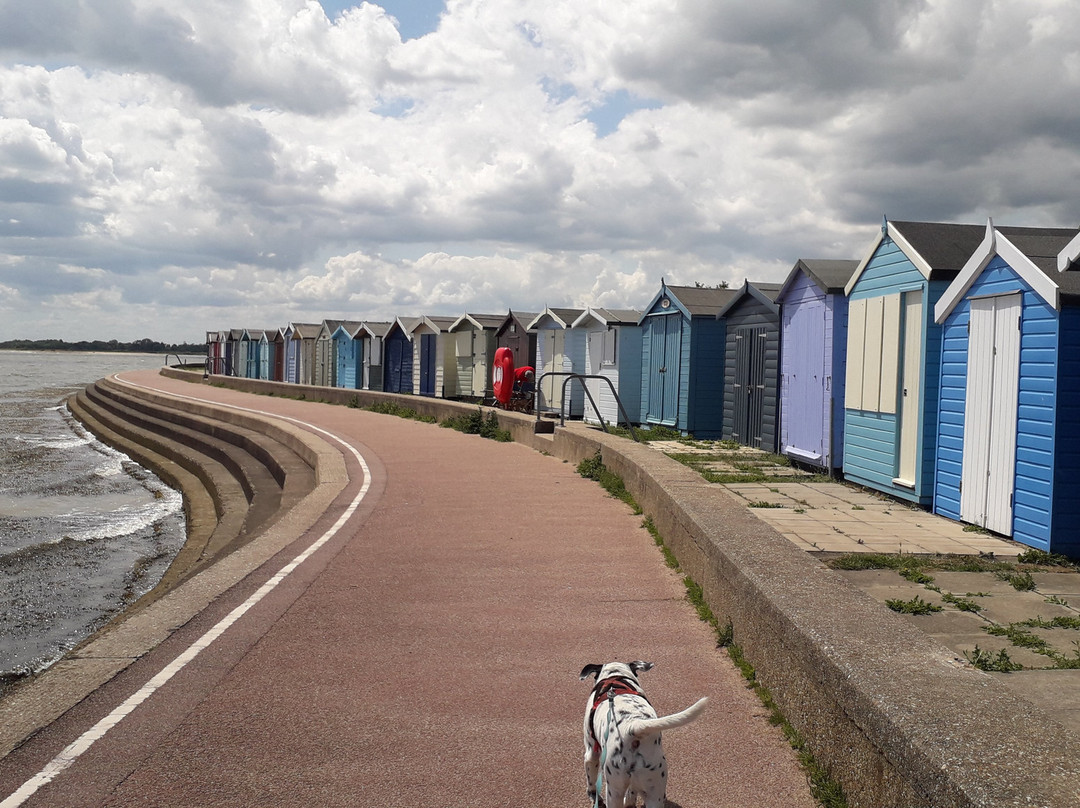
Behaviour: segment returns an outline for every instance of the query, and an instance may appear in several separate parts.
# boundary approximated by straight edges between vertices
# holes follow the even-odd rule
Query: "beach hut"
[[[413,392],[419,395],[438,397],[446,397],[446,390],[456,390],[457,365],[454,344],[454,337],[448,331],[458,318],[447,316],[422,316],[412,332],[412,339],[414,347],[413,358]]]
[[[844,385],[845,378],[848,301],[844,294],[844,287],[858,266],[857,260],[816,260],[800,259],[791,270],[776,299],[781,311],[780,452],[798,462],[831,474],[840,472],[843,455]]]
[[[984,228],[977,225],[885,221],[844,289],[849,299],[843,458],[844,478],[924,506],[932,504],[942,332],[933,315],[935,304],[981,242]]]
[[[1080,265],[1080,229],[995,227],[989,221],[982,241],[934,307],[934,318],[943,329],[940,398],[934,501],[934,512],[982,527],[1045,551],[1080,557],[1080,500],[1073,491],[1080,472]]]
[[[419,322],[419,318],[399,318],[394,319],[383,340],[384,371],[383,390],[392,393],[413,393],[413,357],[414,347],[411,336],[412,330]]]
[[[510,310],[504,321],[496,331],[496,348],[505,347],[511,350],[515,368],[533,365],[536,360],[537,335],[534,330],[530,330],[529,325],[537,316],[537,312],[527,312]]]
[[[286,372],[287,344],[285,334],[286,328],[278,328],[271,333],[270,338],[270,350],[272,370],[269,378],[275,381],[286,381]]]
[[[315,341],[314,362],[312,376],[312,385],[336,387],[335,378],[337,365],[334,353],[335,342],[332,336],[343,320],[322,320]]]
[[[250,352],[250,335],[248,329],[242,329],[234,355],[234,374],[238,377],[249,377],[251,359]]]
[[[362,367],[361,342],[354,337],[362,324],[355,321],[342,321],[331,336],[334,345],[332,353],[335,362],[334,381],[334,386],[341,388],[358,389],[362,380]]]
[[[385,321],[364,321],[354,334],[354,338],[360,343],[359,352],[360,356],[361,378],[360,389],[378,391],[382,391],[384,387],[384,341],[392,323]]]
[[[600,308],[587,308],[571,325],[571,332],[582,333],[585,348],[584,373],[590,376],[602,376],[611,381],[610,385],[599,378],[586,378],[585,385],[598,412],[586,401],[582,418],[588,423],[599,423],[599,416],[607,423],[618,424],[625,421],[618,406],[619,402],[630,421],[636,423],[640,416],[642,327],[638,324],[642,313],[634,310],[615,310]],[[613,388],[620,402],[612,394]]]
[[[582,417],[584,410],[584,393],[580,380],[567,383],[565,375],[552,375],[548,374],[585,373],[585,333],[583,329],[576,332],[571,330],[571,324],[585,312],[581,308],[554,308],[548,307],[531,321],[528,329],[536,331],[537,341],[535,368],[538,394],[538,406],[541,411],[560,413],[576,418]],[[563,401],[564,390],[569,401]]]
[[[208,331],[206,334],[207,348],[206,361],[206,370],[208,374],[223,374],[224,370],[224,342],[222,338],[222,332],[218,331]]]
[[[241,342],[244,361],[243,372],[239,374],[247,378],[260,379],[260,343],[266,333],[261,329],[245,329]]]
[[[725,323],[715,315],[736,296],[736,291],[718,287],[667,286],[662,280],[660,289],[646,307],[639,323],[642,327],[642,422],[647,425],[672,427],[684,433],[711,439],[721,437],[723,426],[723,396],[725,337]]]
[[[493,394],[492,368],[496,346],[496,332],[505,319],[504,315],[466,313],[455,320],[448,331],[453,335],[455,361],[457,366],[454,395],[458,397],[483,399]]]
[[[273,331],[262,330],[258,346],[258,378],[268,381],[271,377],[271,371],[273,367],[273,350],[274,344],[271,340]]]
[[[776,301],[781,285],[746,281],[715,317],[725,323],[725,337],[723,438],[748,446],[775,453],[778,447],[779,424],[780,308]]]

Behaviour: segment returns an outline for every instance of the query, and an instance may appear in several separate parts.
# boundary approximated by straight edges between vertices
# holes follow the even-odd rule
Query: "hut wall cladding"
[[[726,354],[723,372],[723,438],[775,453],[778,447],[780,334],[776,316],[758,301],[748,296],[726,318]],[[743,345],[742,340],[754,340],[754,345]],[[743,402],[737,400],[737,396],[748,400]],[[746,359],[748,364],[741,362],[740,357]]]

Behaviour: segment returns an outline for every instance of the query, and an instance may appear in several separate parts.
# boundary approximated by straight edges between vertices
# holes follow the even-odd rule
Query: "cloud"
[[[56,321],[78,337],[197,339],[203,330],[328,317],[539,309],[546,305],[645,305],[659,284],[780,279],[798,257],[858,257],[882,218],[1066,225],[1080,220],[1074,201],[1080,165],[1080,9],[1063,0],[894,0],[862,5],[839,0],[626,0],[451,0],[431,32],[405,41],[384,9],[368,1],[328,17],[315,0],[236,0],[227,16],[196,0],[0,0],[0,286],[16,292],[27,313],[4,317],[0,337],[23,336]],[[102,333],[102,315],[126,308],[117,333]]]

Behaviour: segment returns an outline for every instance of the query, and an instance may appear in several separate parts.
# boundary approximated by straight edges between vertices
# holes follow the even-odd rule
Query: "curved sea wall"
[[[707,483],[698,473],[643,445],[578,425],[537,434],[535,417],[490,409],[515,440],[573,463],[600,453],[605,465],[619,475],[679,560],[684,571],[702,586],[707,603],[723,624],[730,621],[735,639],[786,717],[845,790],[849,806],[860,807],[1070,806],[1080,804],[1080,744],[1042,711],[1018,697],[990,675],[978,671],[774,531],[723,488]],[[424,397],[298,385],[214,376],[211,382],[246,391],[363,407],[390,402],[439,419],[476,411],[476,405]]]

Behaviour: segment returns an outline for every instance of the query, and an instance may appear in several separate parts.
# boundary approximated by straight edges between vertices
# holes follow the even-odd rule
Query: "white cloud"
[[[837,0],[626,0],[450,0],[435,32],[403,42],[391,18],[375,3],[362,3],[330,21],[316,0],[236,0],[227,16],[197,0],[0,0],[0,284],[26,303],[0,326],[0,338],[33,335],[50,322],[63,323],[74,337],[199,339],[203,330],[237,325],[264,327],[294,319],[542,308],[546,305],[645,305],[663,277],[677,283],[779,279],[798,257],[858,257],[881,217],[979,221],[989,214],[1007,224],[1075,224],[1080,145],[1080,9],[1064,0],[891,0],[867,5]],[[615,109],[626,114],[609,135],[589,121]],[[126,309],[116,333],[102,333],[102,313]]]

